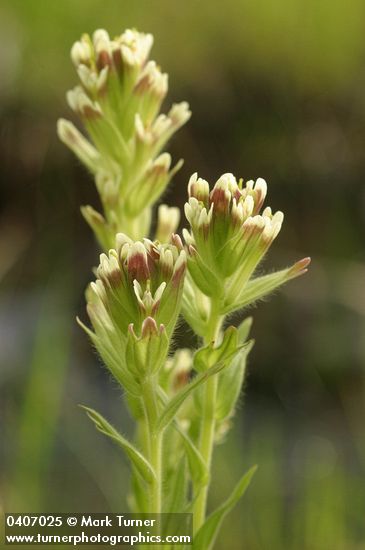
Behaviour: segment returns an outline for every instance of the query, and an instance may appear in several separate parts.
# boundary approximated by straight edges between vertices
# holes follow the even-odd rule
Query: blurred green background
[[[0,507],[8,511],[126,511],[128,469],[118,450],[97,434],[77,404],[82,402],[101,411],[127,434],[132,432],[132,424],[121,404],[119,389],[112,383],[74,321],[76,314],[85,319],[83,292],[97,259],[97,247],[79,212],[80,204],[99,204],[91,178],[56,137],[55,124],[60,115],[72,119],[64,94],[77,81],[68,55],[71,45],[83,32],[104,26],[113,36],[130,26],[156,35],[152,55],[170,75],[169,103],[186,99],[194,112],[191,120],[168,147],[174,159],[186,159],[164,201],[183,206],[188,178],[193,171],[213,182],[226,170],[246,179],[264,177],[269,183],[268,205],[285,212],[286,222],[264,266],[268,269],[284,266],[304,256],[312,255],[311,271],[253,310],[256,345],[250,357],[248,378],[234,429],[216,455],[212,504],[222,501],[243,471],[256,462],[260,467],[246,497],[225,522],[217,550],[357,550],[365,548],[365,287],[364,231],[365,227],[365,2],[354,0],[347,4],[339,0],[248,0],[202,1],[43,0],[2,0],[0,7],[0,116],[0,278],[0,337],[1,449]],[[179,329],[179,341],[184,342],[185,326]]]

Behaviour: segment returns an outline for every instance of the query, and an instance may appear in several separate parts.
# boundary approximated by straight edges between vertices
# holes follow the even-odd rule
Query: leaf
[[[156,478],[155,473],[152,467],[143,455],[125,438],[98,413],[94,410],[85,406],[81,405],[98,430],[112,439],[122,448],[142,478],[148,483],[152,483]]]
[[[229,369],[227,369],[219,375],[218,393],[216,417],[219,420],[229,417],[233,411],[242,389],[245,373],[247,357],[251,350],[254,344],[254,339],[247,340],[253,321],[252,317],[246,317],[237,328],[238,341],[242,343],[241,349],[233,358]]]
[[[140,475],[134,470],[131,477],[131,492],[127,496],[127,501],[129,509],[133,513],[148,513],[149,509],[148,496],[148,492],[146,491],[146,487]]]
[[[247,356],[254,344],[254,340],[250,340],[244,345],[231,361],[229,368],[224,370],[219,376],[215,414],[215,418],[220,421],[230,417],[233,412],[241,392],[245,374]]]
[[[183,457],[180,461],[175,469],[173,477],[169,477],[168,491],[167,500],[167,506],[164,510],[169,514],[182,512],[186,505],[187,482],[186,469],[185,458]]]
[[[213,342],[197,351],[194,356],[194,361],[193,366],[196,371],[200,372],[208,370],[215,364],[219,362],[223,362],[225,366],[229,366],[229,370],[230,370],[235,358],[248,344],[239,345],[240,329],[231,326],[226,329],[220,342],[217,344]],[[195,404],[198,410],[202,411],[202,391],[199,390],[194,396]],[[221,373],[220,378],[226,371]]]
[[[125,367],[124,362],[121,360],[125,353],[117,349],[110,340],[107,332],[105,329],[104,332],[103,337],[100,337],[90,329],[77,317],[76,319],[78,324],[85,332],[88,335],[103,361],[114,377],[127,392],[136,397],[140,397],[140,386],[136,378],[132,376],[129,370]]]
[[[219,529],[224,518],[229,513],[244,494],[249,485],[254,474],[257,468],[256,464],[248,470],[240,480],[230,496],[219,508],[210,515],[199,530],[194,538],[193,546],[194,550],[211,550],[217,536]]]
[[[195,283],[202,292],[206,295],[211,297],[215,297],[221,294],[222,290],[222,284],[220,280],[202,260],[198,253],[195,250],[193,257],[188,256],[188,264],[189,272]]]
[[[175,426],[183,440],[185,448],[191,476],[193,482],[197,487],[203,486],[207,484],[209,480],[209,473],[205,462],[200,452],[194,444],[192,440],[176,422]]]
[[[172,425],[182,438],[185,449],[192,481],[198,486],[203,486],[207,484],[209,480],[209,473],[205,462],[200,452],[189,436],[180,425],[179,421],[176,418]],[[168,401],[166,393],[160,388],[159,396],[164,406]]]
[[[202,372],[207,370],[217,363],[220,362],[226,362],[239,350],[237,338],[238,334],[237,329],[231,325],[225,331],[222,342],[216,347],[214,342],[213,342],[202,348],[197,351],[194,356],[194,360],[193,364],[194,368],[197,372]]]
[[[170,423],[180,407],[190,394],[210,377],[218,373],[227,366],[224,362],[220,362],[206,371],[198,375],[187,385],[168,402],[157,423],[156,432],[165,428]]]
[[[310,258],[305,258],[288,268],[266,275],[249,280],[242,290],[242,291],[236,302],[232,303],[226,303],[222,313],[229,313],[247,306],[262,298],[290,280],[303,274],[308,270],[306,268],[310,262]]]
[[[246,342],[247,339],[250,332],[253,320],[251,316],[244,319],[237,328],[238,334],[238,341],[242,343]]]

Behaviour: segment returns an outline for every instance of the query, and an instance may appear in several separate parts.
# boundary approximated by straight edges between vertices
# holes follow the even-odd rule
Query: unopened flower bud
[[[82,117],[86,119],[96,119],[102,117],[102,113],[100,107],[97,102],[93,102],[86,94],[82,88],[79,86],[69,91],[66,96],[69,104],[72,109]]]
[[[112,51],[111,42],[108,34],[104,29],[99,29],[94,32],[93,37],[93,41],[95,53],[96,63],[99,70],[111,65],[112,63]]]
[[[146,61],[153,43],[153,38],[151,34],[138,33],[137,31],[128,29],[119,37],[115,39],[115,43],[119,45],[121,49],[123,59],[130,65],[135,65],[142,67]]]
[[[189,104],[186,102],[181,102],[181,103],[173,105],[168,114],[168,116],[172,122],[173,126],[177,128],[181,126],[187,122],[191,116],[191,112],[189,108]]]
[[[88,168],[88,169],[94,173],[96,172],[100,163],[100,156],[97,150],[79,131],[72,123],[64,119],[60,119],[57,124],[57,130],[59,138],[65,143]]]
[[[176,245],[177,250],[182,251],[184,247],[183,248],[183,243],[179,235],[177,234],[172,234],[171,238],[171,242],[175,247]]]
[[[89,66],[91,62],[92,54],[92,47],[88,35],[82,35],[81,40],[74,43],[71,49],[71,57],[72,61],[77,68],[81,64]]]
[[[202,202],[206,207],[209,199],[209,185],[207,181],[201,178],[198,178],[198,174],[194,173],[191,177],[188,184],[188,191],[189,197],[193,197],[197,200]]]
[[[164,204],[161,204],[158,209],[158,217],[156,235],[156,240],[162,242],[169,242],[173,233],[176,231],[179,224],[180,218],[180,212],[179,208],[175,207],[170,207]]]
[[[162,73],[154,61],[149,61],[146,65],[139,78],[134,88],[134,92],[141,95],[153,91],[157,96],[164,97],[167,92],[168,86],[168,75]]]

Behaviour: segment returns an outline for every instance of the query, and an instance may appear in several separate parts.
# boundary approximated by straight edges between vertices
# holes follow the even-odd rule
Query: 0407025
[[[5,522],[7,527],[31,527],[35,526],[46,527],[60,527],[64,524],[61,516],[51,515],[37,515],[15,514],[5,514]]]

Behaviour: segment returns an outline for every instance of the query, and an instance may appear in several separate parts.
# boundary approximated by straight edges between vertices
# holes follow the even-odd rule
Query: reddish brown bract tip
[[[293,264],[295,265],[291,268],[290,273],[291,275],[296,276],[304,274],[308,271],[307,266],[311,263],[311,259],[310,257],[306,257]]]
[[[158,334],[158,328],[155,320],[151,317],[147,317],[143,322],[142,324],[141,337],[144,338],[150,337]]]
[[[150,278],[150,274],[148,266],[147,253],[145,248],[142,243],[137,242],[132,245],[129,251],[127,259],[127,266],[128,272],[132,280],[136,279],[137,281],[141,282],[145,282]]]

